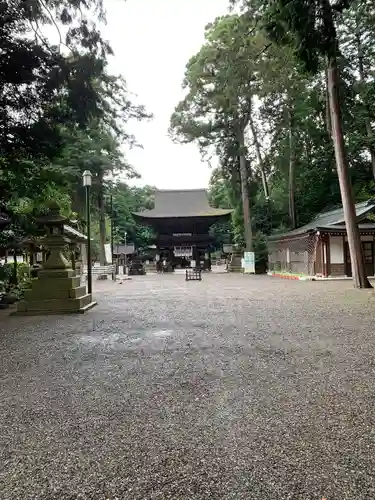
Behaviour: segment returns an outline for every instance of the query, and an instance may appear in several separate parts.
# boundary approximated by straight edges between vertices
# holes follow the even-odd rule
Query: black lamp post
[[[88,293],[92,295],[92,268],[91,245],[91,232],[90,209],[90,188],[92,184],[92,173],[88,170],[83,171],[83,186],[85,187],[86,195],[86,214],[87,236],[87,275]]]
[[[124,240],[125,244],[124,259],[124,275],[128,274],[127,273],[127,234],[126,230],[124,234],[125,238]]]
[[[110,198],[110,202],[111,220],[111,224],[110,228],[111,234],[111,243],[110,241],[111,247],[111,255],[112,263],[111,261],[112,267],[112,280],[115,280],[116,276],[116,271],[114,267],[114,255],[113,257],[114,251],[114,222],[113,201],[113,196],[111,193]]]

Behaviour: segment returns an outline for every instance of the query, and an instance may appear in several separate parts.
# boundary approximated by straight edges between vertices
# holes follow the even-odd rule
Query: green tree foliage
[[[232,235],[238,243],[243,241],[243,219],[241,197],[240,152],[244,153],[248,172],[247,185],[250,199],[252,232],[264,243],[263,236],[276,229],[286,229],[306,223],[319,212],[342,204],[332,133],[332,122],[327,82],[326,58],[335,55],[341,76],[338,87],[348,166],[356,201],[362,201],[373,195],[373,97],[374,24],[369,0],[354,0],[349,10],[338,2],[332,13],[337,44],[333,47],[328,45],[336,39],[324,31],[323,17],[318,23],[318,16],[322,15],[325,0],[310,3],[316,7],[307,8],[308,2],[299,1],[257,2],[242,2],[242,14],[226,16],[215,20],[206,30],[206,40],[201,49],[187,64],[184,82],[186,97],[176,108],[171,118],[171,133],[175,140],[183,142],[196,142],[205,158],[218,157],[219,167],[213,171],[210,188],[212,204],[233,207]],[[245,149],[241,151],[234,118],[246,115],[248,119],[244,127]],[[319,3],[322,9],[314,10]]]
[[[113,210],[114,232],[114,242],[123,244],[125,231],[127,234],[127,241],[135,243],[136,248],[143,248],[151,244],[152,239],[154,235],[151,230],[147,227],[137,224],[133,218],[132,213],[153,208],[153,195],[155,188],[147,186],[141,188],[135,187],[131,187],[124,183],[120,182],[114,186],[112,192]]]
[[[83,219],[85,202],[81,175],[87,168],[93,173],[92,201],[93,214],[100,227],[100,254],[103,261],[106,232],[107,197],[119,175],[123,179],[138,175],[125,160],[123,146],[138,147],[137,141],[129,129],[129,121],[151,118],[144,107],[133,103],[124,80],[108,73],[108,58],[113,54],[110,46],[103,40],[97,27],[105,16],[102,0],[34,0],[0,1],[0,70],[2,86],[0,97],[0,202],[12,216],[13,226],[22,229],[21,233],[34,231],[32,219],[48,200],[57,200],[66,216],[73,215]],[[52,30],[54,42],[45,35],[46,29]],[[16,219],[24,222],[15,224]]]
[[[342,81],[339,60],[341,56],[338,32],[338,23],[337,16],[351,7],[351,1],[341,1],[337,3],[332,3],[328,0],[311,0],[307,2],[303,0],[278,0],[271,3],[266,14],[266,26],[269,36],[278,43],[292,48],[298,60],[306,70],[317,75],[322,57],[326,73],[326,77],[330,126],[335,155],[336,165],[347,231],[354,285],[358,288],[371,288],[366,274],[359,229],[356,220],[353,191],[351,183],[348,158],[344,132],[344,122],[342,114],[343,103],[345,99],[340,88]]]

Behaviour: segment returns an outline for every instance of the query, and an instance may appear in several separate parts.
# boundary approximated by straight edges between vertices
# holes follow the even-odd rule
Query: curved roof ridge
[[[167,192],[171,193],[176,192],[200,192],[205,191],[203,192],[208,192],[208,189],[204,188],[197,188],[187,189],[182,188],[178,189],[156,189],[155,192]]]
[[[209,202],[208,190],[204,189],[182,189],[178,190],[155,190],[154,208],[150,210],[135,213],[135,215],[144,218],[165,218],[188,217],[205,217],[222,216],[230,214],[233,210],[229,209],[218,209],[211,206]]]
[[[329,215],[334,215],[335,213],[339,213],[343,211],[342,205],[341,205],[330,210],[324,211],[318,213],[313,220],[316,220],[320,218],[325,217]],[[375,204],[375,200],[373,199],[368,199],[368,200],[354,204],[356,209],[363,208],[369,206],[371,206]]]

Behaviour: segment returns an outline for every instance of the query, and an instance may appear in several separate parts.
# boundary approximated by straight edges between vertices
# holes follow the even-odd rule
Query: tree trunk
[[[289,197],[289,215],[291,223],[292,229],[296,229],[296,221],[295,198],[295,152],[293,124],[292,114],[289,108],[289,187],[288,191]]]
[[[104,189],[102,176],[100,176],[98,180],[99,181],[98,194],[99,223],[100,247],[100,265],[103,266],[107,264],[106,259],[105,251],[106,235],[105,211]]]
[[[251,222],[250,205],[248,187],[248,173],[245,152],[244,130],[243,129],[238,133],[239,150],[240,148],[239,155],[240,172],[241,184],[241,191],[243,211],[244,223],[245,250],[248,252],[252,252],[253,250],[252,231]]]
[[[249,121],[250,127],[252,134],[257,158],[259,167],[261,174],[264,193],[267,200],[269,197],[269,193],[268,184],[266,176],[264,169],[264,164],[261,155],[260,148],[260,144],[258,140],[258,137],[254,122],[253,121],[252,115],[250,112],[249,117]]]
[[[366,96],[363,96],[363,104],[365,108],[365,125],[367,136],[369,140],[369,144],[368,148],[370,153],[371,158],[372,172],[374,180],[375,178],[375,149],[372,144],[373,136],[373,132],[369,115],[369,108]],[[360,81],[361,84],[365,84],[365,73],[363,61],[363,51],[362,44],[359,32],[357,31],[356,38],[358,61],[358,66]]]
[[[327,133],[329,138],[333,137],[332,136],[332,132],[331,119],[329,98],[328,79],[328,70],[326,67],[325,74],[325,120]]]
[[[366,275],[363,255],[360,234],[356,218],[355,206],[346,154],[341,117],[339,94],[339,75],[336,57],[332,54],[328,59],[327,76],[332,129],[332,137],[333,141],[340,188],[349,247],[354,285],[357,288],[372,288]]]

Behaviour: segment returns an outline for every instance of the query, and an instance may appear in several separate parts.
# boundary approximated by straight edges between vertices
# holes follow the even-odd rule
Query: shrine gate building
[[[210,258],[210,252],[215,242],[214,237],[210,236],[209,231],[212,225],[218,222],[225,222],[229,219],[232,209],[219,209],[213,208],[209,205],[208,194],[204,188],[194,190],[156,190],[155,195],[155,203],[153,209],[135,213],[133,215],[137,223],[150,226],[156,235],[154,243],[157,248],[158,259],[170,262],[173,267],[189,265],[193,261],[199,267],[207,268]]]

